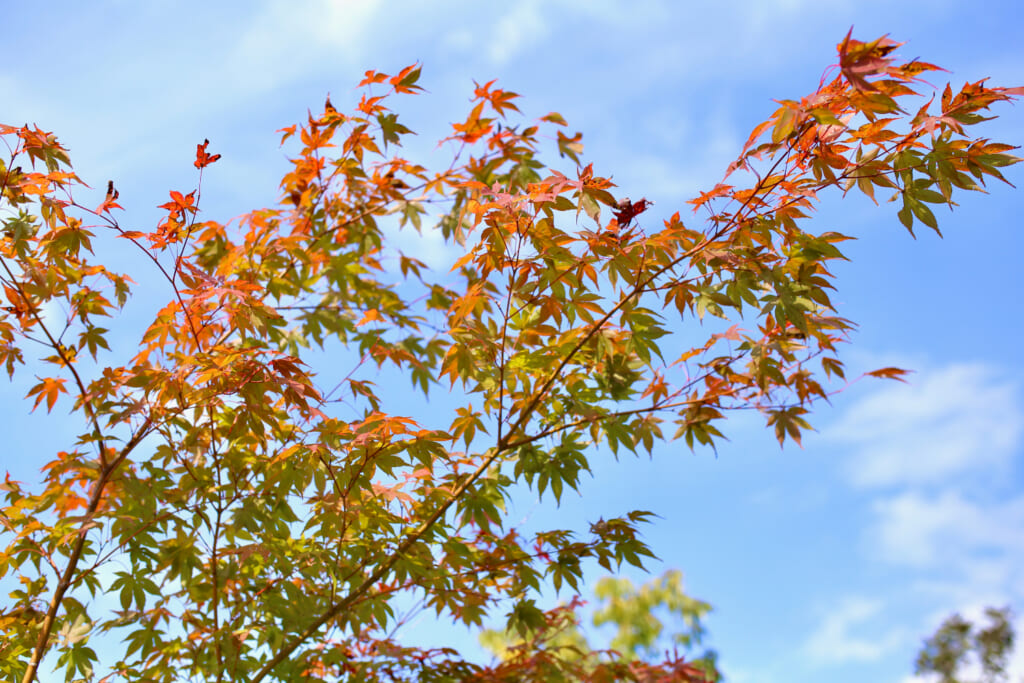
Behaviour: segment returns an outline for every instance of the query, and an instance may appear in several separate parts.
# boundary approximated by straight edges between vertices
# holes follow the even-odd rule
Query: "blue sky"
[[[126,210],[122,225],[152,226],[169,189],[192,189],[194,145],[205,137],[223,158],[204,177],[203,208],[209,218],[223,221],[275,201],[286,162],[275,131],[321,106],[326,92],[342,110],[366,69],[394,72],[419,59],[428,94],[411,101],[402,118],[428,146],[465,112],[473,81],[492,80],[525,96],[520,106],[531,117],[558,110],[584,137],[587,159],[631,196],[656,200],[651,219],[686,211],[685,200],[714,185],[752,128],[775,110],[771,98],[797,98],[813,89],[850,25],[862,40],[888,34],[906,44],[899,53],[948,67],[954,85],[990,76],[994,85],[1024,86],[1024,28],[1015,2],[799,0],[693,2],[549,0],[545,2],[133,2],[20,4],[3,10],[4,58],[0,73],[0,123],[32,122],[55,132],[70,147],[77,172],[101,194],[108,178],[114,178]],[[1024,606],[1024,363],[1018,349],[1022,335],[1020,190],[992,184],[989,196],[963,197],[957,213],[938,216],[945,240],[921,231],[914,241],[898,223],[893,206],[856,199],[824,202],[814,228],[854,234],[838,277],[841,312],[861,325],[843,356],[853,371],[898,364],[916,371],[907,385],[863,380],[818,409],[803,448],[781,450],[756,418],[734,419],[718,455],[666,445],[650,461],[594,456],[594,476],[558,510],[559,523],[581,525],[599,516],[644,507],[662,516],[646,535],[666,567],[681,568],[692,593],[716,606],[708,625],[729,681],[741,682],[908,681],[919,641],[951,610],[976,615],[985,604]],[[13,476],[28,480],[75,429],[54,416],[30,415],[18,382],[2,393],[10,441],[0,457]],[[1001,106],[983,134],[1002,141],[1024,144],[1024,108]],[[552,511],[524,497],[512,511],[512,519],[543,518]],[[418,247],[438,265],[449,257],[435,240]],[[433,632],[421,619],[409,637]],[[1007,176],[1020,186],[1024,171],[1013,168]]]

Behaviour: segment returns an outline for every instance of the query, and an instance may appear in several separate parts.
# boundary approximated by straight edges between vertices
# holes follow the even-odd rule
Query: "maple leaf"
[[[197,169],[202,169],[222,158],[220,154],[215,154],[211,155],[207,153],[207,148],[209,144],[209,140],[206,138],[202,144],[197,144],[196,157],[194,164]]]
[[[164,209],[169,211],[171,216],[176,218],[180,217],[183,213],[193,213],[198,209],[194,206],[195,198],[195,191],[190,192],[186,195],[182,195],[180,192],[171,190],[170,195],[172,201],[159,205],[158,208]]]
[[[63,378],[41,378],[41,381],[31,388],[26,396],[28,398],[35,396],[32,410],[38,407],[43,400],[45,399],[48,413],[52,410],[60,394],[68,392],[65,386],[67,380]]]
[[[869,43],[866,43],[852,39],[852,27],[846,37],[838,46],[841,72],[855,89],[861,92],[877,92],[878,88],[865,79],[869,76],[885,73],[893,60],[887,56],[902,45],[883,37]]]
[[[886,379],[894,379],[906,383],[905,375],[909,374],[910,371],[894,367],[887,367],[865,373],[868,376]]]

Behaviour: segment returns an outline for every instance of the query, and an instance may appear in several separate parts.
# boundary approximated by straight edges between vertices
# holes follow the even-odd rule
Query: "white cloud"
[[[1024,424],[1024,413],[1017,384],[1001,377],[993,369],[981,364],[957,364],[912,376],[909,384],[892,384],[855,404],[838,423],[827,429],[827,436],[858,445],[858,451],[847,463],[851,482],[858,486],[922,485],[950,481],[969,472],[999,474],[1008,467],[1020,443]]]
[[[972,501],[958,491],[948,490],[931,496],[911,490],[892,497],[877,500],[874,505],[875,523],[867,532],[868,544],[883,560],[912,568],[917,578],[910,583],[911,589],[934,604],[935,610],[924,625],[916,630],[919,639],[933,632],[942,620],[955,611],[977,623],[985,606],[1015,605],[1019,611],[1024,593],[1024,494],[1005,501]],[[1024,648],[1018,648],[1009,664],[1012,681],[1024,678]],[[978,667],[971,664],[965,668],[966,680],[977,678]],[[1017,633],[1024,633],[1024,618],[1018,616],[1014,625]],[[923,683],[926,679],[910,676],[902,683]]]
[[[527,47],[538,42],[549,33],[549,25],[545,21],[536,2],[522,2],[514,5],[513,9],[498,20],[494,33],[488,42],[488,55],[496,64],[505,64]]]
[[[947,491],[931,496],[915,491],[908,491],[895,496],[878,500],[874,502],[875,525],[869,532],[870,545],[885,559],[894,563],[922,567],[960,568],[974,574],[972,584],[1005,584],[1007,578],[1001,558],[1019,556],[1023,560],[1022,545],[1024,538],[1024,495],[1005,502],[975,502],[967,499],[959,492]]]
[[[804,644],[804,650],[810,659],[819,663],[830,664],[875,661],[899,647],[905,639],[899,630],[893,629],[880,633],[869,626],[883,611],[884,604],[880,600],[858,597],[846,597],[825,616],[816,631]],[[874,634],[869,636],[864,633]]]
[[[976,617],[986,605],[1021,604],[1024,594],[1024,498],[1015,479],[1024,415],[1018,383],[988,365],[965,362],[912,374],[910,384],[889,384],[855,403],[836,424],[825,430],[825,437],[852,445],[855,450],[843,465],[850,485],[873,492],[869,498],[870,521],[863,531],[863,545],[870,558],[890,567],[886,571],[905,578],[898,606],[930,605],[931,616],[916,625],[906,624],[903,632],[913,636],[892,644],[912,656],[923,637],[935,630],[942,619],[955,611]],[[841,644],[835,652],[866,659],[889,640],[863,641],[853,638],[844,650],[841,638],[856,621],[873,617],[871,604],[854,604],[825,622],[821,632],[809,641],[824,649],[830,637]],[[918,683],[923,680],[910,675],[902,683]],[[1016,661],[1011,665],[1020,669],[1024,662]],[[920,359],[908,365],[921,367]]]
[[[373,32],[369,29],[381,6],[380,0],[321,0],[317,2],[296,3],[277,0],[267,4],[249,23],[234,46],[233,52],[221,71],[231,75],[232,86],[261,91],[270,90],[339,57],[355,58]]]

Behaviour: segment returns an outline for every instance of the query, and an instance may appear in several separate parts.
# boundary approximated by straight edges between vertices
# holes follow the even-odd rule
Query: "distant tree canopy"
[[[1007,664],[1014,648],[1015,634],[1011,622],[1012,614],[1009,607],[998,609],[990,607],[985,610],[987,625],[973,624],[956,614],[945,620],[936,632],[926,640],[916,660],[915,673],[919,675],[933,674],[938,676],[938,683],[994,683],[1007,680]],[[977,676],[971,675],[970,671],[977,671]]]

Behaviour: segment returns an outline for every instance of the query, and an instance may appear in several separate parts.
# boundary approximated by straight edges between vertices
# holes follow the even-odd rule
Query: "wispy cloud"
[[[960,363],[923,371],[911,377],[910,384],[890,384],[854,404],[839,422],[825,431],[829,439],[854,445],[854,451],[844,464],[849,483],[858,488],[878,491],[869,502],[871,521],[865,530],[865,545],[875,560],[914,569],[918,574],[917,587],[924,589],[939,583],[943,594],[951,596],[955,586],[961,586],[960,602],[983,594],[992,597],[1012,592],[1024,596],[1024,573],[1012,568],[1024,565],[1024,496],[1010,486],[1021,448],[1024,414],[1018,383],[992,367],[977,363]]]
[[[860,487],[938,484],[969,472],[991,476],[1005,472],[1019,446],[1024,428],[1024,412],[1017,384],[1000,376],[996,370],[982,364],[956,364],[912,376],[909,384],[890,385],[863,399],[848,410],[844,418],[827,430],[829,436],[854,445],[857,453],[848,460],[847,470],[851,482]]]
[[[231,74],[233,87],[262,92],[279,86],[297,77],[322,70],[323,66],[343,57],[347,61],[357,57],[373,32],[371,26],[382,4],[379,0],[321,0],[317,2],[298,3],[278,1],[266,3],[246,24],[234,44],[230,57],[219,70]]]
[[[875,521],[869,533],[878,551],[887,561],[919,567],[953,567],[973,564],[972,559],[981,563],[976,579],[983,579],[986,574],[992,575],[992,562],[1014,558],[1024,560],[1024,495],[1003,502],[970,500],[959,491],[947,490],[937,495],[929,495],[916,491],[909,491],[876,500],[873,506]],[[989,578],[1003,579],[1001,572]]]
[[[874,638],[849,636],[853,628],[875,617],[882,607],[879,601],[847,601],[823,621],[821,629],[808,640],[808,648],[816,648],[837,662],[843,658],[867,660],[881,654],[886,647],[911,649],[953,611],[980,614],[983,606],[1024,600],[1024,495],[1014,483],[1024,430],[1024,408],[1018,382],[996,368],[983,363],[955,363],[911,375],[910,384],[888,384],[854,403],[824,434],[831,442],[853,447],[843,466],[848,485],[868,495],[868,522],[863,530],[863,548],[870,562],[883,571],[890,572],[909,591],[888,601],[908,605],[931,605],[928,617],[911,625],[905,613],[897,618],[915,638],[899,640],[897,631]]]
[[[550,30],[550,23],[544,20],[539,3],[532,1],[512,4],[513,9],[500,18],[488,42],[488,55],[492,61],[498,64],[505,64],[529,46],[545,38]]]
[[[890,629],[879,634],[875,623],[883,614],[884,603],[879,600],[853,596],[844,598],[825,615],[817,629],[804,644],[804,650],[810,659],[821,664],[874,661],[879,659],[900,646],[906,638],[898,629]]]

